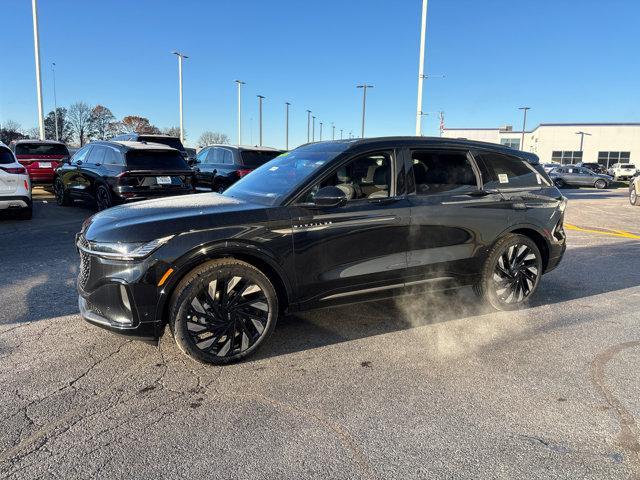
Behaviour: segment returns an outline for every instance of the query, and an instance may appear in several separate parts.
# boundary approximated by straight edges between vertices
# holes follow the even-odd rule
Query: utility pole
[[[180,132],[180,138],[181,142],[184,142],[183,112],[183,74],[182,76],[183,59],[190,57],[176,51],[170,53],[172,53],[178,57],[178,65],[179,87],[179,110]]]
[[[285,149],[289,151],[289,106],[292,104],[289,102],[285,102]]]
[[[312,113],[310,110],[306,110],[307,114],[307,143],[311,142],[310,141],[310,132],[311,114]]]
[[[524,138],[526,126],[526,121],[527,111],[531,108],[529,107],[519,107],[519,110],[523,110],[523,115],[524,113],[523,120],[523,124],[521,137],[521,141],[520,150],[524,151]]]
[[[262,146],[263,144],[263,123],[262,108],[263,100],[265,97],[261,95],[257,95],[257,96],[259,100],[259,145]]]
[[[579,131],[575,133],[577,134],[575,135],[580,135],[580,148],[579,150],[582,154],[583,150],[583,143],[584,137],[585,135],[590,136],[592,135],[588,133],[583,131]]]
[[[439,114],[440,123],[439,128],[441,138],[443,135],[445,125],[444,122],[444,111],[440,111]]]
[[[368,88],[373,88],[373,85],[368,85],[365,83],[355,86],[358,88],[362,88],[363,90],[362,118],[361,137],[362,138],[364,138],[365,132],[365,127],[366,105],[366,92]]]
[[[343,129],[340,129],[340,138],[342,141],[343,137]]]
[[[320,122],[319,125],[320,125],[319,140],[322,141],[323,124],[323,122]]]
[[[59,135],[58,118],[57,105],[56,88],[55,71],[55,67],[56,65],[54,61],[51,65],[53,77],[53,81],[54,103],[54,107],[55,129],[55,137],[56,141],[59,141]]]
[[[423,0],[422,5],[421,28],[420,44],[419,63],[418,85],[416,122],[415,135],[420,137],[421,133],[422,108],[423,82],[425,77],[424,72],[425,40],[426,36],[426,28],[427,8],[428,0]]]
[[[315,141],[315,123],[316,117],[314,116],[312,116],[312,141]]]
[[[237,85],[237,142],[238,146],[242,145],[241,134],[241,86],[246,83],[240,80],[234,80]]]
[[[41,140],[45,139],[43,108],[42,90],[41,73],[40,60],[39,37],[38,17],[37,8],[37,0],[32,0],[33,29],[34,39],[34,49],[36,73],[37,100],[38,106],[39,135]]]
[[[335,140],[335,126],[332,121],[332,140]]]

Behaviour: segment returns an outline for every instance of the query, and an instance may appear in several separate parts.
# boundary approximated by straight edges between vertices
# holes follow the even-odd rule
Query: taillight
[[[27,170],[23,167],[19,167],[0,167],[0,169],[8,173],[13,174],[27,174]]]
[[[240,178],[250,173],[251,173],[252,169],[237,169],[236,172]]]
[[[25,190],[29,190],[30,189],[28,184],[27,180],[24,180],[24,186]]]

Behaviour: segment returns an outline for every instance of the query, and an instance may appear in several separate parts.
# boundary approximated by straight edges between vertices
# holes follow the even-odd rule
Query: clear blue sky
[[[367,97],[367,136],[414,133],[421,0],[302,0],[126,1],[39,0],[39,12],[45,112],[54,108],[50,64],[56,61],[58,105],[66,106],[79,100],[107,105],[118,118],[132,113],[146,116],[158,127],[178,125],[177,59],[168,52],[178,48],[191,56],[184,65],[186,143],[193,144],[204,129],[225,132],[236,142],[235,78],[246,81],[243,97],[243,141],[257,143],[257,94],[264,94],[264,144],[278,146],[284,145],[284,101],[291,101],[291,145],[306,141],[306,108],[325,123],[325,139],[331,123],[355,134],[360,132],[361,92],[354,85],[365,81],[376,86]],[[542,122],[622,122],[640,120],[640,71],[638,27],[640,23],[640,3],[636,0],[547,0],[529,1],[429,0],[426,72],[447,76],[426,81],[424,111],[444,110],[447,127],[479,127],[521,123],[519,105],[530,105],[530,126]],[[12,118],[28,129],[37,124],[31,5],[30,0],[2,0],[0,38],[3,54],[0,81],[0,123]],[[436,117],[426,119],[425,134],[438,134]]]

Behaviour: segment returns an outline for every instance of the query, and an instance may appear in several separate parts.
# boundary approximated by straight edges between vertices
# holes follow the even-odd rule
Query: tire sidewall
[[[596,189],[602,189],[606,188],[606,181],[601,179],[599,180],[597,180],[594,185]]]
[[[252,354],[269,338],[277,322],[279,305],[275,289],[270,281],[264,274],[254,267],[238,260],[221,260],[210,262],[196,269],[184,279],[176,289],[170,310],[170,326],[177,344],[184,353],[198,361],[209,364],[224,364],[238,361]],[[267,324],[263,333],[256,343],[241,353],[228,357],[221,357],[202,351],[196,346],[188,332],[186,318],[186,312],[192,298],[200,289],[205,288],[213,280],[232,273],[245,277],[256,283],[264,292],[269,308]]]
[[[640,205],[640,198],[636,189],[635,185],[632,185],[629,195],[629,201],[631,205],[638,206]]]
[[[111,195],[108,188],[105,185],[101,184],[96,188],[96,204],[98,208],[99,211],[102,211],[106,210],[112,206],[113,206]],[[103,189],[106,193],[107,205],[103,208],[102,209],[98,199],[100,194],[101,189],[102,191]]]

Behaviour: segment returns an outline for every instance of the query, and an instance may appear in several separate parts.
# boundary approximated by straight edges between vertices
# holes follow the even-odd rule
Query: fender
[[[220,241],[195,248],[177,260],[171,266],[175,271],[170,277],[168,281],[159,293],[156,309],[156,319],[159,324],[164,325],[167,321],[164,314],[171,296],[175,288],[185,275],[199,265],[211,259],[229,255],[241,255],[245,257],[253,258],[268,265],[278,276],[284,288],[287,299],[292,299],[292,287],[288,276],[282,266],[282,262],[270,251],[248,241],[235,240],[233,241]]]

